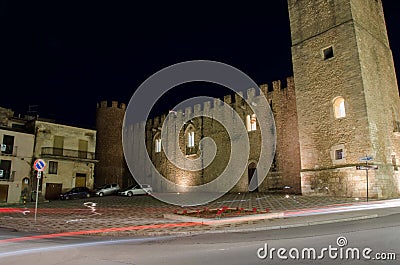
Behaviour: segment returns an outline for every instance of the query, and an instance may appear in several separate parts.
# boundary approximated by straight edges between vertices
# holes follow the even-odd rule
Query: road
[[[3,241],[0,245],[0,264],[4,265],[35,264],[45,265],[56,264],[76,265],[80,264],[113,265],[129,264],[133,265],[156,264],[199,264],[204,265],[243,264],[399,264],[400,256],[400,214],[394,214],[384,217],[355,221],[276,230],[240,233],[204,234],[186,237],[108,238],[96,236],[88,237],[75,237],[46,239],[9,243]],[[358,248],[361,252],[365,248],[371,248],[373,252],[367,253],[372,258],[377,252],[388,253],[396,253],[395,260],[378,261],[374,260],[360,260],[330,259],[327,251],[324,259],[311,261],[309,259],[297,260],[290,258],[286,260],[279,259],[275,250],[273,259],[268,258],[260,259],[257,255],[258,251],[261,257],[266,254],[263,250],[267,242],[269,248],[284,248],[288,251],[292,248],[297,248],[300,252],[305,248],[315,248],[318,256],[322,248],[331,246],[340,249],[336,243],[339,236],[346,237],[347,245],[342,247],[344,254],[347,248]],[[27,236],[10,230],[0,230],[0,240],[14,237]]]

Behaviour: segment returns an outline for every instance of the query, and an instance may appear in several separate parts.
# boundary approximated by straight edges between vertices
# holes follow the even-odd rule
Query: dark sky
[[[259,84],[268,83],[292,75],[290,32],[286,0],[262,1],[262,5],[251,1],[225,2],[186,1],[178,4],[171,1],[161,4],[155,2],[137,3],[137,1],[56,1],[0,1],[0,32],[1,36],[0,51],[0,85],[1,89],[0,106],[13,109],[18,113],[26,113],[29,105],[38,105],[39,116],[87,127],[94,127],[96,103],[102,100],[113,100],[128,102],[136,88],[152,74],[165,67],[182,61],[202,59],[218,61],[229,64],[243,71]],[[396,66],[400,70],[400,38],[399,34],[400,16],[400,1],[383,0],[389,36]],[[222,88],[205,84],[197,84],[176,90],[164,99],[159,109],[169,108],[185,97],[202,94],[212,96],[223,95],[227,91]]]

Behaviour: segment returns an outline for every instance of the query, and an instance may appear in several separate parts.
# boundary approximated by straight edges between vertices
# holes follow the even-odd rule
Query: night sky
[[[1,91],[0,106],[13,109],[18,113],[26,114],[29,105],[39,105],[35,109],[41,117],[52,118],[60,122],[94,128],[96,103],[102,100],[115,100],[127,103],[137,87],[152,74],[170,65],[184,61],[201,59],[218,61],[229,64],[245,72],[258,84],[268,83],[292,75],[290,31],[286,0],[258,1],[263,4],[247,1],[216,3],[201,1],[188,1],[177,4],[171,1],[161,4],[155,2],[137,3],[133,1],[120,2],[112,1],[56,1],[1,1],[0,12],[1,35],[0,54],[1,73],[0,83]],[[223,96],[228,90],[206,83],[198,83],[179,87],[169,93],[157,107],[155,113],[167,110],[185,98],[196,95]],[[387,26],[397,72],[400,73],[400,36],[399,32],[400,18],[400,1],[383,0]]]

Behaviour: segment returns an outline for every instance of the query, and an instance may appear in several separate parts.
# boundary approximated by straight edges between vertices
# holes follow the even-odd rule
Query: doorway
[[[55,200],[59,198],[59,197],[62,192],[62,184],[56,183],[46,183],[46,188],[45,199],[48,200]]]
[[[253,183],[258,183],[257,169],[256,168],[257,166],[255,162],[253,162],[249,164],[248,169],[248,183],[250,187],[250,183],[252,179],[253,178],[254,178]],[[250,192],[258,192],[259,190],[257,184],[257,188]]]
[[[7,202],[8,197],[8,193],[9,185],[0,185],[0,202]]]
[[[76,173],[75,183],[75,187],[86,187],[86,174],[80,173]]]

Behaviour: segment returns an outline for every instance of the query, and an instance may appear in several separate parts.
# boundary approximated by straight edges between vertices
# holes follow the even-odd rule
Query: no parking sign
[[[34,161],[33,168],[39,172],[43,172],[45,170],[46,166],[46,164],[44,160],[42,159],[38,159]],[[38,178],[40,178],[40,174],[38,174]]]

